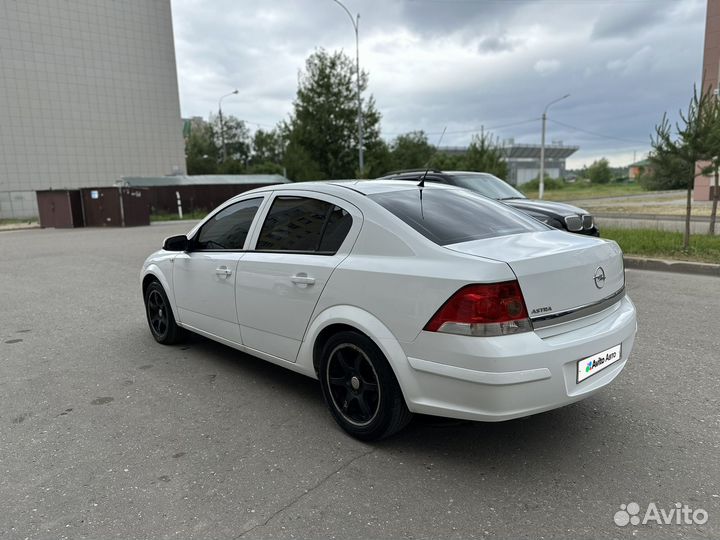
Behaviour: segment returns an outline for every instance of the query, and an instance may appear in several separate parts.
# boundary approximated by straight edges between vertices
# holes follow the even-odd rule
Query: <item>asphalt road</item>
[[[496,425],[419,417],[397,437],[372,445],[356,442],[338,429],[326,410],[316,382],[196,336],[183,346],[164,347],[155,343],[146,327],[138,282],[140,263],[166,236],[188,230],[187,223],[129,229],[30,230],[0,233],[0,538],[37,538],[320,538],[671,538],[720,537],[720,422],[719,417],[720,279],[628,270],[628,291],[638,307],[640,328],[633,356],[619,380],[596,396],[560,410]],[[613,515],[630,501],[671,511],[675,502],[706,510],[710,518],[704,525],[614,525]]]

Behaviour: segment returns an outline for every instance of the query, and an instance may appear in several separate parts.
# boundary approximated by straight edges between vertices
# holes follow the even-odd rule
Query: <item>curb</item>
[[[625,268],[644,270],[701,275],[720,277],[720,264],[680,261],[624,256]]]
[[[650,221],[676,221],[685,223],[685,215],[654,214],[622,213],[599,213],[594,215],[596,218],[641,220]],[[691,216],[690,221],[709,224],[710,220],[710,216]]]
[[[652,191],[641,193],[635,193],[623,195],[601,196],[583,197],[585,198],[580,197],[563,201],[556,201],[559,202],[570,203],[587,201],[621,199],[628,199],[646,197],[651,197],[657,195],[663,196],[666,195],[677,195],[680,191],[680,197],[684,197],[686,193],[684,189],[672,190]]]
[[[0,226],[0,232],[5,232],[25,230],[41,229],[40,225],[36,223],[37,224],[23,224],[15,226]]]

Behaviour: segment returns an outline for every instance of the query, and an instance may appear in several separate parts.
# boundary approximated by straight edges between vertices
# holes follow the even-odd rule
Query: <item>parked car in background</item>
[[[615,242],[557,231],[501,203],[461,188],[428,183],[423,189],[404,181],[354,181],[287,184],[254,189],[225,202],[185,235],[171,237],[142,265],[141,284],[150,331],[158,343],[173,344],[192,331],[302,374],[319,379],[323,396],[335,420],[348,434],[367,441],[394,434],[408,422],[413,412],[481,421],[502,421],[556,408],[590,396],[614,380],[624,368],[632,349],[636,330],[635,308],[625,292],[622,252]]]
[[[592,215],[583,209],[568,204],[542,200],[528,199],[525,195],[506,182],[491,174],[474,172],[429,170],[425,178],[426,181],[440,183],[462,187],[478,193],[484,196],[501,201],[528,214],[552,227],[570,232],[594,236],[599,236],[599,230]],[[425,170],[413,170],[393,172],[381,178],[385,180],[389,179],[419,182],[426,172]]]

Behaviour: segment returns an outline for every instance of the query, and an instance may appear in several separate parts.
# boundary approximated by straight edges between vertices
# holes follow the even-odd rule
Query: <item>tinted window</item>
[[[523,194],[504,181],[490,174],[467,174],[465,175],[454,175],[453,178],[456,185],[476,192],[484,196],[500,200],[526,198]]]
[[[351,216],[344,210],[328,202],[302,197],[276,197],[261,230],[256,249],[271,251],[289,251],[335,253],[348,233],[352,221]]]
[[[422,190],[418,189],[398,190],[374,194],[369,197],[416,230],[421,234],[439,245],[447,245],[480,239],[526,232],[548,230],[545,226],[525,215],[504,205],[479,196],[467,190],[456,189],[426,188]]]
[[[250,227],[259,207],[262,202],[263,198],[254,198],[233,204],[218,213],[203,225],[197,238],[196,249],[219,249],[242,250]]]
[[[340,247],[348,233],[352,224],[352,218],[347,211],[335,205],[330,212],[320,244],[319,251],[324,252],[335,253]]]

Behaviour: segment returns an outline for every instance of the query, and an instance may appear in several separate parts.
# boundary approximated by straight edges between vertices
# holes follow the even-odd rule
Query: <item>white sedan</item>
[[[222,204],[186,235],[170,237],[142,266],[142,289],[150,330],[158,343],[173,344],[188,330],[319,380],[325,401],[338,424],[352,436],[368,441],[385,437],[405,427],[413,412],[480,421],[499,421],[525,416],[565,405],[590,396],[619,376],[631,352],[637,327],[635,307],[625,293],[623,254],[615,242],[555,230],[503,204],[459,188],[427,183],[423,188],[403,181],[346,181],[272,186],[246,192]]]

